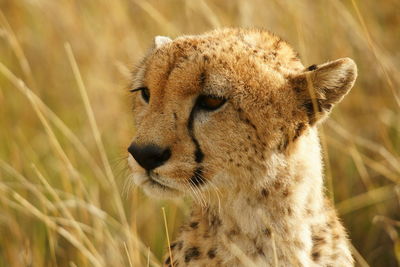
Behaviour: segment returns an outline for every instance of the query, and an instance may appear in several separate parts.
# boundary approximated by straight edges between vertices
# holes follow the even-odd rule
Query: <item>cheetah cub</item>
[[[149,195],[163,198],[190,195],[194,200],[190,218],[184,226],[163,262],[167,266],[354,266],[346,233],[331,203],[324,196],[321,154],[317,130],[317,124],[326,118],[334,105],[342,100],[354,84],[358,71],[352,59],[345,58],[305,68],[289,44],[267,31],[252,29],[222,29],[195,36],[183,36],[172,40],[166,37],[156,37],[152,48],[136,70],[132,89],[136,135],[128,149],[133,180]]]

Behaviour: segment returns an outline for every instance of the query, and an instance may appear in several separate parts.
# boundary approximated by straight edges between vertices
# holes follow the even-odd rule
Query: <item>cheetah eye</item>
[[[227,100],[222,97],[211,95],[200,95],[197,100],[197,101],[196,105],[200,108],[204,110],[211,111],[215,110],[221,107],[226,101]]]
[[[146,87],[141,87],[134,89],[130,90],[130,92],[135,92],[140,91],[141,93],[141,95],[143,99],[146,103],[148,103],[150,99],[150,92],[148,88]]]

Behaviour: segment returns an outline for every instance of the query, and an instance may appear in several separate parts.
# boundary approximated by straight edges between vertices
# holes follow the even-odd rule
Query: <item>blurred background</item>
[[[299,52],[305,66],[343,57],[352,57],[359,67],[359,77],[353,89],[320,129],[324,151],[327,194],[333,199],[351,239],[358,266],[398,266],[400,259],[400,90],[400,1],[346,0],[341,1],[311,0],[296,1],[284,0],[186,0],[97,0],[0,0],[0,266],[158,266],[167,245],[166,228],[172,240],[188,212],[190,200],[163,201],[149,199],[127,182],[126,148],[134,134],[129,96],[127,92],[131,70],[152,43],[155,35],[178,36],[182,34],[195,34],[221,27],[234,26],[266,28],[283,37]]]

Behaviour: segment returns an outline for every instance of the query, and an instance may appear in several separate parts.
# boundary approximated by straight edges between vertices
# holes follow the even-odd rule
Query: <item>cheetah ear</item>
[[[291,78],[292,87],[296,92],[300,108],[306,111],[311,125],[327,117],[333,106],[341,101],[353,86],[357,76],[357,68],[355,62],[349,58],[344,58],[318,65],[313,65],[309,67],[302,73]]]
[[[157,49],[166,44],[172,42],[172,39],[168,37],[164,36],[156,36],[154,39],[154,47]]]

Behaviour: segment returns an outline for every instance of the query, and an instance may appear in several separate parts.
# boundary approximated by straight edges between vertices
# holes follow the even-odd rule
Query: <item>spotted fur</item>
[[[134,74],[133,89],[147,87],[150,93],[150,103],[145,103],[138,92],[133,94],[136,135],[133,141],[137,144],[154,144],[171,150],[171,156],[167,162],[151,171],[146,171],[130,156],[128,160],[132,169],[134,182],[142,187],[147,194],[157,197],[170,197],[192,195],[194,202],[190,219],[183,227],[176,241],[171,245],[172,259],[167,256],[164,262],[164,266],[277,266],[354,266],[346,233],[330,202],[324,198],[321,153],[316,127],[352,87],[357,75],[356,66],[352,60],[347,58],[305,68],[295,52],[285,41],[269,32],[255,29],[222,29],[195,36],[183,36],[173,40],[157,37],[154,46]],[[222,97],[228,101],[216,111],[201,110],[195,105],[199,95],[212,95]]]

